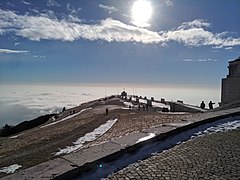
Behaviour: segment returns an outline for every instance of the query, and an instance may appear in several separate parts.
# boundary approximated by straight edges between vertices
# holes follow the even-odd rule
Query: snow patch
[[[14,136],[12,136],[8,138],[13,139],[18,137],[23,134],[19,134]]]
[[[183,105],[190,108],[197,110],[204,111],[206,111],[206,109],[203,109],[199,107],[187,104],[181,104]]]
[[[53,116],[50,118],[51,121],[55,121],[56,120],[55,116]]]
[[[16,164],[14,164],[7,167],[4,167],[0,169],[0,173],[4,173],[8,174],[13,173],[17,170],[23,166]]]
[[[120,108],[124,110],[129,110],[129,108],[125,107]]]
[[[132,97],[132,101],[136,101],[136,98],[134,97]]]
[[[68,146],[65,148],[60,150],[59,152],[55,153],[55,155],[68,154],[77,150],[82,147],[85,142],[89,142],[93,141],[104,134],[105,133],[117,122],[117,118],[113,120],[109,120],[104,124],[103,124],[97,128],[92,132],[85,134],[85,136],[79,138],[77,141],[73,142],[74,146]]]
[[[142,103],[147,104],[147,100],[145,99],[139,99],[139,103]]]
[[[156,136],[154,133],[149,133],[148,136],[146,136],[142,138],[138,139],[138,141],[136,143],[142,142],[152,138]]]
[[[170,105],[167,105],[162,103],[156,102],[152,102],[152,105],[153,107],[166,108],[170,109]]]
[[[189,114],[189,112],[159,112],[162,114],[171,114],[178,115]]]
[[[183,122],[170,123],[167,125],[173,126],[180,127],[188,125],[192,123],[193,122],[187,121]]]
[[[56,124],[64,121],[72,118],[84,112],[84,111],[92,109],[92,107],[84,109],[83,109],[79,112],[72,115],[70,115],[58,121],[45,125],[40,127],[41,128],[47,127],[53,125],[55,125]]]
[[[234,120],[236,121],[231,121],[230,123],[230,121],[226,123],[220,124],[216,126],[210,127],[203,131],[200,131],[194,134],[191,138],[200,137],[205,135],[214,133],[223,132],[231,130],[234,130],[240,128],[240,120]]]
[[[130,102],[123,102],[126,107],[130,107],[128,106],[134,107],[134,105]]]

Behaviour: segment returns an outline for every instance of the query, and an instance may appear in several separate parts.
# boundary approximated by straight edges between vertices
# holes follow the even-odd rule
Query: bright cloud
[[[67,8],[66,6],[67,9],[70,13],[75,15],[79,13],[80,10],[81,12],[81,8],[76,9],[68,3],[67,4]]]
[[[173,1],[171,0],[163,0],[163,4],[164,3],[168,6],[173,6]]]
[[[10,54],[23,53],[28,53],[29,51],[18,50],[4,49],[0,49],[0,54],[3,53]]]
[[[22,3],[26,5],[30,5],[30,3],[26,1],[21,1]]]
[[[101,4],[99,4],[99,7],[107,11],[108,11],[109,15],[110,14],[113,12],[117,12],[118,10],[118,9],[112,6],[108,6]]]
[[[142,28],[126,24],[120,21],[109,18],[103,20],[96,24],[85,24],[75,19],[69,18],[62,19],[60,20],[53,16],[51,17],[42,14],[39,16],[19,15],[11,11],[6,11],[0,10],[0,34],[13,33],[18,36],[24,37],[34,41],[39,41],[42,39],[53,40],[72,41],[80,39],[91,40],[89,41],[101,40],[109,42],[115,41],[118,42],[128,42],[132,41],[147,44],[157,44],[164,45],[172,41],[178,42],[188,46],[210,46],[222,48],[236,46],[240,46],[240,39],[238,36],[237,38],[229,36],[227,32],[218,33],[214,33],[206,29],[211,27],[210,23],[200,19],[182,23],[179,27],[166,31],[157,32]]]
[[[56,2],[58,1],[53,0],[48,0],[46,5],[49,6],[59,6],[61,5]]]
[[[32,57],[37,58],[46,58],[46,56],[41,56],[35,55]]]
[[[15,42],[14,45],[16,46],[20,45],[20,42]]]
[[[208,23],[208,22],[201,19],[197,19],[189,22],[186,22],[182,23],[181,27],[180,25],[178,29],[182,29],[197,28],[206,27],[210,27],[210,23]]]
[[[216,59],[207,58],[203,59],[195,59],[185,58],[187,59],[183,59],[182,61],[187,62],[215,62],[218,60]]]

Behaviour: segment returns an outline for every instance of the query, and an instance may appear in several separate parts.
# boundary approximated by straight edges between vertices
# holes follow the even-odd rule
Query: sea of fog
[[[23,121],[32,119],[44,114],[60,112],[63,107],[69,108],[80,105],[81,103],[111,95],[120,94],[124,90],[128,92],[128,94],[133,94],[145,97],[154,97],[154,99],[159,99],[164,98],[171,101],[182,100],[187,103],[195,105],[199,105],[203,99],[207,103],[211,100],[217,104],[220,100],[220,87],[198,86],[191,86],[157,85],[118,85],[120,84],[112,85],[103,85],[105,84],[95,85],[89,85],[0,85],[0,127],[6,124],[15,125]]]

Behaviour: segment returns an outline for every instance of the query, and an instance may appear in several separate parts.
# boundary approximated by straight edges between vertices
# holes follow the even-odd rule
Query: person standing
[[[213,109],[213,104],[216,104],[211,101],[209,103],[209,109]]]
[[[105,113],[105,115],[108,115],[109,110],[107,109],[109,108],[106,108]]]
[[[203,100],[200,105],[201,109],[204,109],[205,108],[205,104]]]

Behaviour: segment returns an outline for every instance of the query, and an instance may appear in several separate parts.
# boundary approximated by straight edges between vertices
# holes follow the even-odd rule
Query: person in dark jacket
[[[213,109],[213,104],[216,104],[211,101],[209,103],[209,109]]]
[[[205,104],[203,100],[200,105],[200,106],[203,110],[205,108]]]

